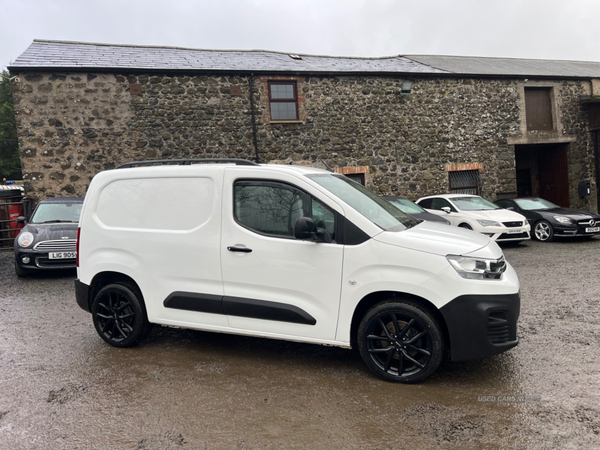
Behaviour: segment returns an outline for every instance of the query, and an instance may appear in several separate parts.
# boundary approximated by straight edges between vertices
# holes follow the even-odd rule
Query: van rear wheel
[[[361,356],[366,364],[383,380],[405,383],[416,383],[424,380],[433,374],[438,368],[442,360],[443,348],[442,334],[439,326],[433,317],[426,311],[414,303],[398,301],[391,301],[378,304],[369,311],[362,320],[358,330],[358,345]]]
[[[92,307],[93,323],[100,337],[109,344],[116,347],[129,347],[135,345],[146,337],[151,330],[152,326],[148,321],[141,294],[135,288],[121,284],[110,284],[101,289],[95,297]]]

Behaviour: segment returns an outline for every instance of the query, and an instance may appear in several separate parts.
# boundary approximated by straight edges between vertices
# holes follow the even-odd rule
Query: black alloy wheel
[[[554,236],[553,227],[548,221],[542,220],[535,224],[534,228],[534,232],[533,234],[536,239],[543,242],[549,242],[553,240]]]
[[[120,284],[109,284],[99,291],[94,300],[92,307],[92,313],[94,325],[101,338],[109,344],[116,347],[129,347],[135,345],[147,336],[152,326],[148,321],[141,294],[133,287]]]
[[[466,223],[461,223],[463,224],[458,225],[458,227],[466,229],[473,230],[473,229],[470,225]]]
[[[438,368],[441,362],[443,353],[443,342],[440,327],[429,313],[414,303],[400,301],[391,301],[378,304],[367,313],[360,324],[358,332],[358,344],[360,353],[364,361],[378,376],[384,380],[405,383],[416,383],[424,380],[433,374]]]

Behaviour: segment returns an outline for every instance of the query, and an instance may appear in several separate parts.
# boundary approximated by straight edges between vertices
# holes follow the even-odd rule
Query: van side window
[[[242,225],[259,233],[284,237],[294,237],[294,228],[296,220],[300,217],[310,215],[309,209],[310,197],[305,193],[289,185],[270,181],[236,181],[234,188],[234,214],[237,221]]]
[[[312,203],[312,217],[315,223],[318,228],[323,228],[329,233],[331,237],[335,240],[335,216],[334,212],[317,200],[313,198]]]

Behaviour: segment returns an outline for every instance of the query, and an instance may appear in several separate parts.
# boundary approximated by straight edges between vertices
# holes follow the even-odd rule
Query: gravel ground
[[[270,340],[156,327],[143,345],[130,349],[116,349],[105,344],[96,334],[89,315],[75,304],[73,282],[76,273],[64,272],[19,279],[14,274],[12,252],[0,252],[0,449],[279,449],[283,448],[412,449],[600,448],[600,279],[600,239],[544,243],[531,242],[503,249],[508,260],[516,269],[522,284],[522,307],[519,327],[520,345],[507,353],[481,361],[443,364],[438,374],[424,384],[409,386],[387,383],[371,375],[356,351]]]

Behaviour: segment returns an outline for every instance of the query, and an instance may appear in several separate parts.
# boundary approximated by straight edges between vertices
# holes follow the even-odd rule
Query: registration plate
[[[524,232],[520,229],[510,229],[512,230],[508,230],[508,234],[516,234]]]
[[[76,257],[76,252],[53,252],[49,253],[49,259],[75,259]]]
[[[586,228],[585,231],[587,233],[600,232],[600,227],[589,227],[591,228]]]

